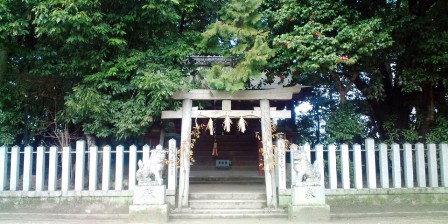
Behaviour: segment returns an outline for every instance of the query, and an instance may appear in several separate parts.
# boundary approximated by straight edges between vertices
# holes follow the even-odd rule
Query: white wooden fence
[[[149,158],[150,152],[150,148],[147,144],[139,151],[135,145],[130,146],[127,151],[123,146],[117,146],[114,151],[111,146],[104,146],[100,152],[97,146],[90,147],[87,152],[85,141],[77,141],[75,151],[68,147],[63,147],[61,150],[56,147],[45,148],[41,146],[37,147],[36,151],[30,146],[25,147],[22,152],[19,146],[15,146],[10,149],[5,146],[0,147],[0,191],[73,191],[87,191],[133,190],[136,184],[137,160],[143,158],[144,161]],[[175,145],[175,140],[170,140],[169,158],[172,159],[176,152]],[[175,170],[175,163],[171,163],[167,166],[171,173]],[[174,188],[171,182],[169,188]],[[86,176],[86,169],[88,172]]]
[[[149,158],[150,147],[146,145],[139,150],[134,144],[127,149],[122,146],[117,146],[114,151],[111,146],[104,146],[101,151],[95,146],[87,149],[85,141],[78,141],[74,151],[69,147],[65,147],[60,150],[56,147],[37,147],[37,149],[27,146],[22,150],[17,146],[9,148],[5,146],[0,147],[0,191],[111,191],[132,190],[136,184],[137,159],[142,158]],[[328,189],[358,189],[367,188],[371,189],[380,188],[448,187],[448,144],[419,144],[389,145],[381,144],[375,145],[374,139],[367,139],[364,147],[356,144],[352,146],[343,144],[339,146],[333,145],[326,146],[318,145],[313,149],[307,144],[300,147],[307,151],[310,161],[319,160],[319,169],[324,175],[322,182]],[[294,180],[294,172],[286,172],[285,153],[277,153],[277,172],[279,190],[288,188],[286,173],[292,173],[290,180]],[[176,163],[169,163],[168,172],[168,188],[173,191],[175,187]],[[173,160],[175,153],[175,140],[170,140],[170,153],[169,158]],[[284,143],[278,140],[278,152],[284,152]],[[297,150],[297,146],[290,149]]]
[[[308,158],[312,161],[318,160],[319,164],[318,168],[324,175],[322,182],[328,189],[359,189],[366,188],[370,189],[383,188],[403,188],[448,187],[448,144],[429,144],[425,145],[420,143],[414,145],[408,144],[393,144],[389,146],[385,144],[375,144],[373,139],[366,139],[364,148],[358,144],[351,146],[343,144],[338,147],[332,144],[327,146],[325,149],[323,145],[318,145],[313,149],[307,144],[300,147],[307,152]],[[279,189],[286,188],[285,178],[279,177]],[[294,174],[293,167],[291,167],[291,183],[294,183]],[[286,171],[281,171],[281,165],[277,170],[279,176]],[[281,149],[282,141],[277,141],[277,148]],[[289,151],[298,150],[299,147],[294,146]],[[281,161],[281,158],[277,157],[277,161]]]

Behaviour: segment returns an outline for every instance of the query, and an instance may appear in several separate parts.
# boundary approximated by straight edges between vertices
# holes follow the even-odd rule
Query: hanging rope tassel
[[[192,137],[197,138],[199,138],[200,134],[200,129],[202,128],[198,125],[197,121],[197,117],[196,116],[195,123],[195,124],[193,128],[192,133],[191,132]]]
[[[238,128],[240,132],[244,133],[246,130],[247,123],[243,118],[242,116],[241,116],[238,122]]]
[[[224,121],[223,125],[224,129],[226,132],[230,132],[230,130],[232,122],[228,115],[227,115]]]
[[[214,121],[210,118],[207,124],[207,128],[209,131],[210,135],[213,135],[214,133],[213,122]]]

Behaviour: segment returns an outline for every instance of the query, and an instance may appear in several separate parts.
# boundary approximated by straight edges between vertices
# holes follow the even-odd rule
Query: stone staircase
[[[260,184],[264,184],[265,180],[265,176],[243,176],[240,171],[237,173],[233,172],[228,175],[225,174],[231,172],[223,170],[224,171],[214,171],[215,176],[211,176],[209,174],[200,174],[200,171],[191,171],[191,175],[189,180],[190,184],[239,184],[243,185]],[[256,174],[255,171],[252,173]],[[209,175],[210,176],[205,176],[205,175]]]
[[[287,218],[287,212],[283,209],[266,208],[266,194],[261,192],[229,192],[225,193],[211,192],[206,192],[202,193],[198,192],[199,193],[190,193],[189,197],[189,208],[175,209],[170,213],[170,219],[221,219],[244,218]]]
[[[231,160],[231,167],[228,169],[235,170],[258,170],[258,141],[253,135],[218,135],[216,136],[202,136],[196,140],[193,150],[193,157],[195,161],[191,169],[194,170],[212,170],[216,169],[215,163],[216,159]],[[218,146],[218,157],[213,159],[212,154],[213,144],[216,139]]]
[[[174,209],[170,212],[170,219],[219,219],[246,218],[250,219],[255,218],[287,218],[287,210],[278,208],[267,208],[267,204],[264,175],[258,171],[258,141],[253,135],[218,135],[216,136],[202,136],[197,140],[193,149],[193,156],[195,163],[190,168],[190,188],[188,208]],[[218,144],[218,159],[226,159],[231,161],[232,165],[226,169],[218,169],[215,165],[215,158],[212,157],[212,150],[215,139]]]

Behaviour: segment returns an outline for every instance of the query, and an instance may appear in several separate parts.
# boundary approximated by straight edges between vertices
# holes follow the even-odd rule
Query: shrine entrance
[[[236,126],[247,119],[249,124],[260,123],[258,135],[262,145],[254,145],[256,152],[248,151],[254,153],[254,157],[258,161],[258,153],[259,147],[263,163],[262,175],[264,175],[264,180],[268,207],[277,207],[278,203],[276,180],[274,168],[275,163],[272,138],[271,119],[282,118],[291,118],[291,111],[287,110],[278,110],[274,107],[270,108],[270,101],[291,100],[294,93],[300,93],[301,86],[295,86],[276,89],[260,90],[245,90],[232,93],[212,90],[198,89],[191,90],[187,93],[183,92],[179,92],[173,95],[173,99],[178,100],[182,100],[182,109],[177,111],[162,111],[162,119],[182,119],[180,144],[179,149],[179,162],[180,162],[178,187],[176,185],[176,194],[177,208],[188,207],[190,187],[190,177],[196,172],[195,168],[190,167],[192,159],[196,160],[200,159],[202,163],[204,158],[195,158],[195,154],[192,146],[202,140],[207,142],[207,139],[217,143],[217,154],[210,145],[202,146],[201,150],[205,150],[209,151],[210,158],[215,155],[215,159],[241,162],[241,164],[231,164],[235,166],[240,165],[242,168],[244,165],[241,159],[232,159],[231,154],[220,153],[219,144],[219,140],[227,141],[232,138],[244,141],[244,138],[256,140],[255,132],[230,135],[218,130],[223,130],[223,122],[226,129],[230,132],[231,126]],[[206,120],[210,130],[209,122],[213,123],[214,131],[207,136],[194,136],[195,132],[199,126],[197,120],[199,119]],[[215,110],[201,110],[197,107],[193,107],[193,101],[212,101],[221,103],[220,107]],[[232,109],[232,101],[240,102],[246,101],[252,104],[259,104],[251,109],[236,110]],[[259,174],[258,166],[258,162],[253,163],[254,169],[249,171],[253,171],[255,175]],[[203,139],[192,142],[192,132],[194,138]],[[231,172],[246,172],[242,170],[236,169]],[[246,128],[251,128],[250,124]],[[255,119],[250,122],[249,119]],[[228,120],[232,120],[231,124]]]

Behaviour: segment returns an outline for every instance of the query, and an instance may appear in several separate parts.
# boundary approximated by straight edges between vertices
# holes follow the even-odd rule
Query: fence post
[[[389,174],[388,165],[389,167],[388,160],[388,148],[386,144],[382,143],[379,146],[379,163],[381,187],[384,188],[389,188]]]
[[[342,175],[342,185],[344,189],[350,189],[350,173],[349,169],[350,165],[349,152],[349,146],[346,144],[342,144],[341,147],[341,162],[340,160]]]
[[[376,173],[375,154],[375,146],[374,139],[368,138],[365,143],[366,147],[366,161],[367,169],[366,167],[367,179],[367,184],[368,188],[373,189],[377,188],[376,187]]]
[[[93,191],[97,190],[98,172],[98,147],[96,146],[93,146],[89,147],[89,191]]]
[[[405,143],[404,146],[403,163],[404,161],[404,176],[405,186],[408,188],[413,188],[414,186],[413,164],[412,149],[412,145],[408,143]]]
[[[33,148],[30,146],[26,146],[24,150],[24,158],[23,177],[23,191],[29,191],[30,189],[32,175],[33,161]]]
[[[354,151],[354,174],[355,184],[355,188],[360,189],[364,188],[363,187],[363,179],[362,164],[361,149],[361,145],[357,144],[356,143],[353,147]]]
[[[306,153],[308,160],[308,161],[312,162],[311,159],[311,147],[309,143],[305,143],[303,147]]]
[[[103,158],[102,177],[102,189],[103,191],[107,191],[109,190],[110,180],[110,173],[111,151],[111,147],[107,145],[108,146],[104,146],[103,151]]]
[[[6,146],[1,146],[0,149],[0,191],[4,191],[6,186],[7,177],[8,167],[7,165],[8,159],[7,153],[8,149]]]
[[[296,174],[294,168],[293,159],[293,155],[295,155],[295,151],[299,150],[298,149],[298,145],[294,144],[293,143],[290,147],[290,156],[291,172],[291,188],[294,184],[295,186],[296,178]]]
[[[123,186],[123,176],[124,158],[124,148],[122,145],[118,145],[116,149],[116,157],[115,176],[115,190],[122,190]]]
[[[400,153],[400,147],[398,144],[394,143],[392,145],[392,169],[393,187],[396,188],[401,188],[401,172]]]
[[[38,148],[37,146],[36,165],[36,191],[43,191],[44,188],[45,172],[46,161],[45,148],[44,146],[39,146]]]
[[[436,149],[436,145],[434,144],[428,144],[428,166],[429,186],[432,187],[438,187],[438,177],[437,164]]]
[[[149,160],[150,154],[150,146],[148,145],[144,145],[143,147],[143,151],[142,160],[144,164],[147,164]]]
[[[278,182],[277,184],[279,191],[281,190],[285,190],[286,188],[286,166],[285,155],[286,151],[285,146],[285,141],[282,139],[278,139],[277,142],[277,146],[276,155],[277,165],[276,163],[277,171],[277,178]]]
[[[425,155],[424,146],[422,143],[418,143],[415,145],[416,149],[416,165],[417,183],[418,187],[426,187],[426,181],[425,162]]]
[[[330,189],[337,189],[337,179],[336,152],[336,147],[334,144],[330,144],[328,147],[328,155],[329,173],[329,177]]]
[[[85,154],[86,142],[82,140],[80,140],[76,142],[76,159],[75,178],[75,191],[82,191],[84,187],[84,178],[85,172],[84,174],[85,166]]]
[[[54,146],[52,146],[51,148],[50,146],[49,165],[49,172],[48,187],[48,191],[55,191],[57,186],[58,166],[58,148]]]
[[[17,185],[19,181],[20,154],[19,156],[20,147],[18,146],[13,146],[11,152],[11,161],[10,180],[10,191],[16,191],[17,189]]]
[[[448,187],[448,144],[444,143],[443,144],[439,144],[440,165],[441,175],[441,183],[443,187]]]
[[[316,144],[316,159],[318,163],[318,169],[321,176],[321,178],[320,182],[322,186],[325,186],[325,182],[324,177],[325,177],[324,172],[324,159],[323,150],[323,146],[322,144],[318,144],[317,146]]]
[[[131,147],[130,145],[129,158],[129,169],[128,190],[134,190],[134,188],[136,184],[136,180],[137,162],[137,147],[136,145],[132,145]]]
[[[71,167],[71,148],[69,147],[63,147],[62,158],[62,174],[61,187],[61,191],[68,191],[71,184],[71,179],[70,175]]]
[[[174,139],[170,139],[168,145],[169,143],[168,161],[169,159],[168,170],[168,185],[167,189],[170,191],[175,192],[176,188],[176,184],[177,176],[176,178],[177,166],[177,155],[176,140]]]

